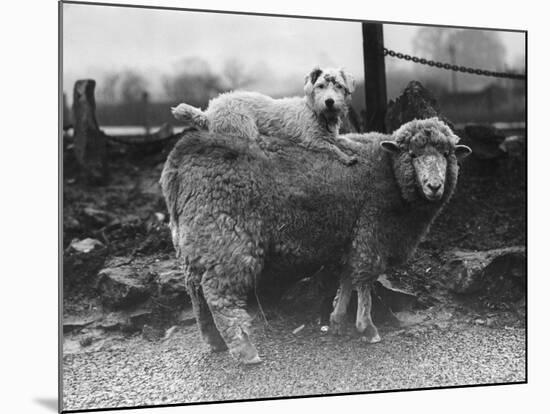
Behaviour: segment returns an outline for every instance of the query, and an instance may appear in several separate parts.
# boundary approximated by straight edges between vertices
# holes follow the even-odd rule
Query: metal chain
[[[388,49],[383,47],[383,56],[389,56],[433,67],[477,75],[511,79],[526,80],[526,74],[509,73],[492,71],[479,69],[439,62],[405,54]]]

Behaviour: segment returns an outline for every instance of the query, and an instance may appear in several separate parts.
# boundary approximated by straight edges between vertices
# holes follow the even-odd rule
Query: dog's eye
[[[450,154],[450,152],[448,151],[444,151],[443,155],[446,157],[448,157]]]
[[[317,86],[321,89],[322,89],[326,86],[324,84],[320,84]]]
[[[412,158],[416,158],[416,154],[412,151],[409,151],[409,156]]]
[[[342,85],[338,84],[336,84],[336,88],[338,89],[342,89]]]

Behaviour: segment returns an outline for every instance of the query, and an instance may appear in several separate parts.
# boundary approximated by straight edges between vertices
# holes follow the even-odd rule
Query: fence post
[[[383,52],[384,43],[383,38],[383,25],[379,23],[362,23],[363,47],[364,67],[366,110],[366,131],[374,131],[385,132],[385,126],[384,121],[387,103],[385,63]]]
[[[85,176],[88,181],[99,183],[103,182],[107,177],[107,152],[106,137],[104,133],[99,129],[95,114],[96,105],[94,95],[95,85],[95,81],[91,79],[85,79],[76,81],[74,88],[73,104],[74,140],[74,148],[75,156],[82,168]]]

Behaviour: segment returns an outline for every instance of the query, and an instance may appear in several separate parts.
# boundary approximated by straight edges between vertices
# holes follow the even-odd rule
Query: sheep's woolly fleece
[[[437,146],[440,144],[449,145],[447,144],[456,145],[460,141],[459,137],[453,133],[449,126],[442,122],[438,118],[434,117],[432,118],[420,120],[416,119],[404,124],[393,133],[393,136],[397,144],[403,147],[410,145],[412,140],[416,146],[424,146],[429,143],[432,145]]]
[[[249,317],[245,310],[246,294],[261,278],[298,276],[316,271],[320,266],[342,266],[361,276],[358,282],[367,282],[373,279],[390,264],[403,262],[413,251],[435,217],[452,194],[459,173],[455,154],[449,154],[444,196],[436,202],[430,202],[421,196],[410,159],[405,155],[394,156],[381,148],[380,142],[398,137],[401,143],[408,142],[407,134],[420,137],[424,128],[434,137],[451,148],[457,139],[443,124],[436,120],[416,121],[398,131],[393,137],[376,133],[338,137],[342,145],[359,160],[353,167],[344,166],[327,153],[314,153],[286,139],[260,136],[255,146],[239,137],[205,132],[192,132],[182,138],[176,145],[169,156],[162,174],[161,183],[169,213],[174,245],[185,272],[187,288],[192,298],[194,310],[204,340],[215,350],[224,349],[225,344],[237,359],[244,362],[256,362],[260,359],[250,340]]]

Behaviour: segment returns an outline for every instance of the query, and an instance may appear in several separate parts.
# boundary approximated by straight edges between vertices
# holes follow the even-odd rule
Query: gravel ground
[[[211,354],[202,343],[196,326],[181,327],[167,340],[151,342],[139,336],[123,339],[110,339],[98,350],[66,354],[63,361],[64,409],[69,410],[246,399],[369,391],[526,381],[525,348],[525,329],[515,327],[503,327],[493,328],[472,323],[435,324],[404,329],[382,329],[383,342],[376,344],[365,344],[354,336],[334,337],[320,332],[317,326],[310,324],[294,336],[290,331],[288,322],[279,321],[268,329],[257,322],[254,337],[263,360],[261,365],[250,367],[238,366],[227,353]]]

